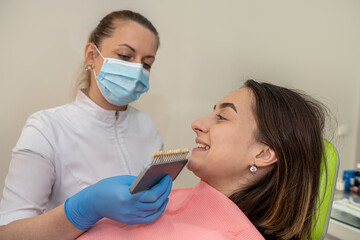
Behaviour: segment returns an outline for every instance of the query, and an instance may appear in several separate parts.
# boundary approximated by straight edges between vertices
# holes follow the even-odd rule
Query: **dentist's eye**
[[[228,120],[222,116],[218,114],[216,116],[218,120]]]
[[[143,64],[143,68],[147,70],[151,69],[151,65],[144,62],[141,64]]]
[[[130,56],[125,55],[121,54],[118,54],[118,56],[121,60],[128,61],[130,60]]]

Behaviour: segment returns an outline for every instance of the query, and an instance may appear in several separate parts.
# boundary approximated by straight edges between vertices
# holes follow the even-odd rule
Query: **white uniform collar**
[[[104,109],[91,100],[87,95],[88,89],[82,89],[78,91],[75,102],[77,104],[82,108],[89,112],[96,118],[103,122],[109,123],[112,124],[116,121],[123,121],[126,117],[128,114],[130,106],[128,105],[127,109],[124,111],[120,111],[108,110]]]

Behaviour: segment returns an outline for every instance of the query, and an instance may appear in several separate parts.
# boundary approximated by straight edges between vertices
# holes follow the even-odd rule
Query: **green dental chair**
[[[335,188],[336,182],[339,166],[339,160],[338,155],[335,149],[330,142],[324,139],[324,151],[323,160],[321,164],[321,169],[319,193],[317,201],[317,211],[316,215],[313,219],[313,230],[311,236],[313,240],[320,239],[324,239],[326,235],[330,218],[332,206],[333,198],[335,192]]]

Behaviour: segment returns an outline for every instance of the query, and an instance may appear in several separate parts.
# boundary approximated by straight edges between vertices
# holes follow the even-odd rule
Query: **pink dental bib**
[[[244,214],[231,200],[221,193],[201,180],[194,188],[177,189],[173,189],[169,197],[170,200],[165,211],[162,216],[155,221],[147,224],[129,225],[124,224],[107,219],[101,220],[85,233],[78,238],[79,240],[96,239],[115,239],[138,240],[148,239],[165,240],[196,240],[247,239],[255,240],[258,239],[264,239],[261,235]]]

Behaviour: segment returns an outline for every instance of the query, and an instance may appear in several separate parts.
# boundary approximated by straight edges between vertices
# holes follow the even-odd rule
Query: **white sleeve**
[[[3,197],[0,204],[0,225],[5,225],[15,220],[40,215],[45,211],[48,200],[51,193],[53,184],[55,180],[55,172],[53,160],[54,159],[52,146],[44,134],[45,125],[40,120],[33,116],[28,119],[17,144],[13,151],[8,173],[5,182],[5,186],[3,192]]]

